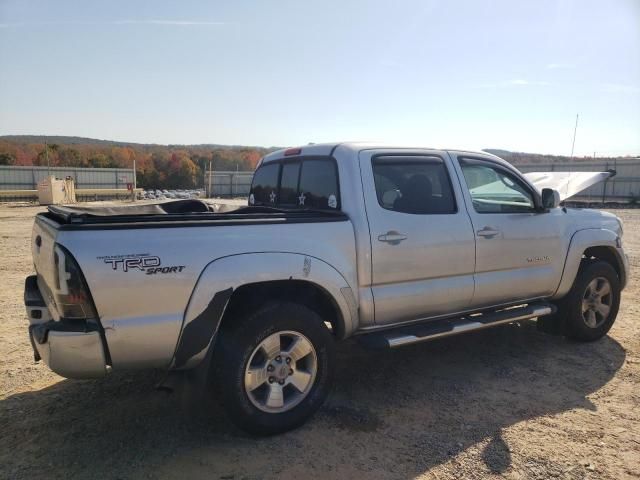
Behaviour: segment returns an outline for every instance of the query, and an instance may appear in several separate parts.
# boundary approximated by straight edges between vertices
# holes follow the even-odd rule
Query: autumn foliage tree
[[[211,146],[204,145],[186,146],[173,146],[129,144],[113,144],[113,142],[94,142],[72,137],[64,137],[72,140],[67,142],[57,136],[56,140],[46,143],[0,139],[0,165],[70,167],[115,168],[132,168],[135,159],[138,185],[143,188],[195,188],[203,186],[204,171],[209,168],[210,160],[214,169],[218,171],[253,171],[261,157],[271,150],[262,148]]]
[[[2,152],[4,153],[0,153],[0,165],[14,165],[16,161],[16,159],[14,155],[10,153],[6,152]]]

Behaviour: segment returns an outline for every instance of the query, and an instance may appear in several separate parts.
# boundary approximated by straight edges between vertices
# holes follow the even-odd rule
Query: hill
[[[212,144],[207,143],[186,145],[187,144],[157,144],[153,143],[149,144],[142,143],[97,139],[85,137],[69,136],[35,135],[0,135],[0,141],[4,140],[11,142],[22,144],[40,143],[44,144],[45,140],[48,144],[69,145],[93,145],[147,148],[150,147],[162,147],[185,148],[189,147],[202,148],[231,149],[244,149],[248,148],[263,149],[271,151],[281,147],[267,147],[236,145]]]
[[[502,149],[484,149],[483,151],[497,156],[515,165],[527,163],[556,163],[579,162],[585,161],[612,162],[619,160],[628,159],[633,157],[594,157],[590,156],[586,157],[573,157],[557,155],[539,154],[534,153],[514,152]]]
[[[193,145],[167,145],[134,143],[69,136],[7,135],[0,137],[0,165],[17,165],[21,166],[40,165],[107,168],[112,167],[132,168],[135,160],[138,184],[145,188],[191,188],[203,186],[203,173],[211,162],[215,170],[253,171],[261,157],[275,149],[252,146],[207,144]]]

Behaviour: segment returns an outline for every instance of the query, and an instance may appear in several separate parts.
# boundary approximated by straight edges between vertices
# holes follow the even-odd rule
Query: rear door
[[[448,156],[432,151],[419,151],[365,150],[360,153],[360,167],[372,248],[372,290],[374,298],[376,324],[387,324],[436,316],[464,310],[471,302],[474,286],[475,241],[470,219],[464,209],[461,190]]]
[[[476,286],[472,304],[475,307],[484,307],[548,296],[554,292],[561,277],[568,240],[564,232],[563,211],[557,208],[545,212],[537,208],[536,192],[519,173],[501,163],[480,157],[467,157],[460,155],[457,159],[468,209],[476,237]]]

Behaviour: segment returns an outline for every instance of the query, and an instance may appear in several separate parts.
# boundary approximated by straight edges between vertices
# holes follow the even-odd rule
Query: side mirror
[[[560,203],[560,196],[558,191],[550,188],[542,188],[542,206],[546,209],[550,209],[558,207]]]

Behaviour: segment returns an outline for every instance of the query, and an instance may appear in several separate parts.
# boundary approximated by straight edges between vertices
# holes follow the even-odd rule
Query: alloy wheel
[[[603,324],[608,318],[612,305],[611,284],[605,277],[598,277],[591,280],[587,286],[583,295],[582,304],[582,316],[586,325],[591,328],[596,328]]]
[[[270,413],[280,413],[290,410],[300,403],[309,393],[314,383],[318,366],[317,354],[312,344],[307,337],[298,332],[292,331],[279,331],[267,337],[255,348],[250,357],[245,370],[244,381],[245,390],[249,399],[253,405],[262,411]]]

